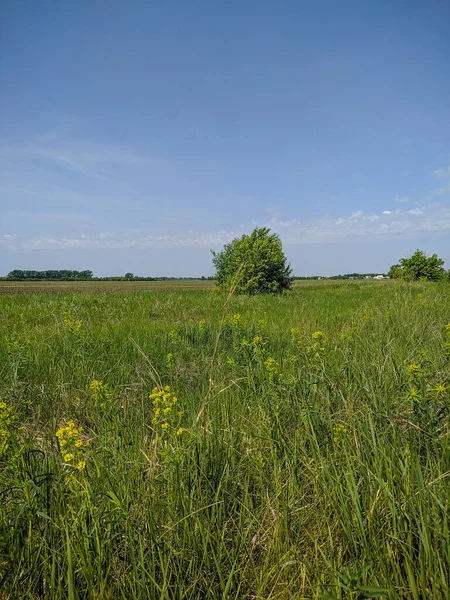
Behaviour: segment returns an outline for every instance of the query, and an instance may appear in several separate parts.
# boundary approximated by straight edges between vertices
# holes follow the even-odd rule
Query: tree
[[[390,278],[401,279],[408,281],[424,280],[427,281],[444,281],[448,276],[443,266],[444,260],[440,258],[435,254],[429,257],[422,251],[418,249],[410,258],[401,258],[398,264],[391,266],[389,273]]]
[[[223,250],[218,253],[212,251],[213,257],[213,263],[216,269],[216,281],[219,286],[226,289],[231,289],[235,284],[237,293],[255,294],[260,293],[279,293],[290,288],[292,284],[291,268],[283,252],[281,240],[277,234],[271,233],[269,228],[254,228],[253,233],[234,239],[230,244],[225,244]]]
[[[134,278],[134,274],[129,272],[127,273],[126,273],[124,277],[126,278],[124,279],[132,279]]]

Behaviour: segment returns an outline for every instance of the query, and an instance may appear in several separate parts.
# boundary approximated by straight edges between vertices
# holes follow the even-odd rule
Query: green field
[[[369,281],[344,283],[312,282],[297,285],[289,296],[225,297],[209,287],[122,282],[105,288],[98,284],[16,284],[0,297],[0,599],[215,599],[412,598],[449,598],[450,564],[450,295],[448,285]]]

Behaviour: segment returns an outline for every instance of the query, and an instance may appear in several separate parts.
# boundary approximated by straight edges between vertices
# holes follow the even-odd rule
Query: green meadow
[[[97,287],[90,291],[42,289],[32,294],[13,292],[0,297],[0,599],[149,599],[160,600],[207,599],[290,600],[324,598],[450,598],[450,296],[448,284],[411,284],[388,281],[339,283],[318,282],[298,284],[288,296],[228,297],[209,288],[138,289],[124,285],[112,293]]]

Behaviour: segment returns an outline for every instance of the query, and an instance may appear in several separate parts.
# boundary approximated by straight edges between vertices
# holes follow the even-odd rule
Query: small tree
[[[129,272],[130,273],[126,273],[124,277],[126,279],[132,279],[134,278],[134,274]]]
[[[435,254],[429,257],[421,250],[417,250],[410,258],[401,258],[398,264],[391,266],[389,273],[390,278],[402,279],[408,281],[424,280],[429,281],[444,281],[448,276],[443,266],[444,260],[440,258]]]
[[[235,284],[237,293],[255,294],[260,293],[279,293],[290,288],[292,284],[291,268],[283,252],[281,240],[277,234],[271,233],[269,228],[254,228],[252,233],[235,239],[230,243],[225,245],[220,253],[213,252],[213,263],[216,269],[216,281],[219,286],[229,290]]]

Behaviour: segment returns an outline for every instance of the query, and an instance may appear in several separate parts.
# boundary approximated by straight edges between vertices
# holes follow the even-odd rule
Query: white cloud
[[[80,250],[111,249],[139,248],[160,247],[213,246],[222,245],[239,234],[223,230],[218,231],[204,232],[189,231],[184,233],[172,233],[157,235],[152,234],[142,235],[121,234],[117,235],[101,233],[97,236],[89,236],[82,234],[78,236],[54,237],[35,236],[31,237],[7,236],[9,235],[0,236],[0,249],[9,250],[25,250],[29,251],[46,250],[67,250],[76,249]]]
[[[405,203],[409,201],[409,197],[406,195],[396,195],[393,200],[394,202],[399,203]]]
[[[273,217],[275,217],[279,216],[280,212],[280,208],[278,205],[274,205],[274,206],[267,207],[265,210],[265,212]]]
[[[334,242],[355,240],[412,238],[421,236],[450,235],[450,205],[434,203],[428,206],[405,211],[398,209],[394,211],[384,211],[379,215],[370,214],[366,215],[359,211],[347,217],[340,217],[336,219],[327,218],[301,224],[297,220],[292,220],[289,226],[285,221],[280,232],[283,242],[288,244]],[[278,229],[273,225],[274,230]]]
[[[332,218],[324,218],[308,222],[304,222],[295,218],[291,220],[281,220],[273,217],[268,225],[274,231],[279,233],[284,243],[289,244],[319,243],[357,240],[411,238],[421,236],[450,235],[450,205],[442,203],[435,203],[425,207],[417,208],[406,211],[383,211],[382,215],[370,214],[366,215],[361,211],[357,211],[346,217]],[[233,231],[221,229],[209,231],[182,231],[160,234],[150,232],[143,234],[130,233],[114,234],[103,232],[95,236],[83,234],[77,236],[55,237],[25,237],[9,234],[0,235],[0,249],[12,251],[17,250],[33,251],[44,250],[53,250],[57,251],[75,249],[82,250],[140,248],[161,247],[190,247],[219,248],[225,243],[242,234],[242,230]]]
[[[450,164],[448,167],[439,169],[434,171],[434,176],[439,177],[450,177]]]

